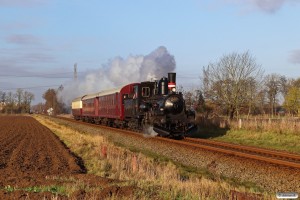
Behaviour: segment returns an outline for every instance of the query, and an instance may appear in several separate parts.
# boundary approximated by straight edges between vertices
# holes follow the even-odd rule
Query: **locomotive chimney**
[[[158,93],[162,95],[167,95],[168,93],[168,79],[165,77],[164,77],[159,81],[159,85],[158,89],[159,91]]]
[[[168,73],[168,88],[171,93],[172,91],[175,92],[176,88],[176,73]]]

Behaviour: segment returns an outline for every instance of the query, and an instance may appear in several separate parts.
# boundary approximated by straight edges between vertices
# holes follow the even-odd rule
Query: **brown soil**
[[[55,198],[60,199],[86,199],[91,198],[102,199],[110,196],[123,195],[129,197],[133,194],[134,188],[130,186],[116,186],[120,181],[113,180],[86,174],[86,170],[83,161],[75,155],[47,128],[43,126],[34,119],[27,116],[0,116],[0,199],[51,199]],[[71,184],[77,185],[81,184],[89,187],[88,192],[83,188],[76,190],[67,196],[58,192],[59,188],[66,187]],[[36,188],[41,188],[45,191],[36,191]]]

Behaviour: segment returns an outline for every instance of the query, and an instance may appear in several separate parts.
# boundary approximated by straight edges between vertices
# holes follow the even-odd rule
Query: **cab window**
[[[148,87],[142,87],[142,96],[145,97],[149,97],[150,95],[150,88]]]

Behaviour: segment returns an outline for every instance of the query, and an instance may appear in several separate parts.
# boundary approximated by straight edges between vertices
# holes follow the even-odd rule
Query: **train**
[[[176,92],[176,73],[170,72],[167,77],[163,77],[159,80],[151,81],[147,81],[136,83],[132,83],[108,90],[106,90],[91,94],[87,94],[76,98],[72,101],[72,114],[74,119],[118,128],[134,130],[140,132],[146,129],[152,128],[158,136],[173,138],[183,138],[196,127],[194,122],[195,118],[195,112],[191,109],[187,109],[185,103],[182,92]]]

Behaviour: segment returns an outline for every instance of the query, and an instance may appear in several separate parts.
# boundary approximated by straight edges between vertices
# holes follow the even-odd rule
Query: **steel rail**
[[[278,165],[282,165],[287,167],[300,168],[300,163],[283,160],[274,158],[270,158],[269,156],[264,155],[260,155],[251,153],[247,153],[239,151],[236,150],[238,149],[233,150],[225,149],[221,147],[216,146],[212,146],[196,143],[186,142],[180,141],[176,141],[176,140],[172,142],[182,145],[191,146],[195,148],[199,148],[215,152],[227,154],[241,157],[251,159],[262,161]],[[165,139],[167,138],[163,138],[161,139]]]
[[[215,145],[223,147],[230,149],[236,149],[242,151],[244,151],[255,154],[262,154],[269,155],[272,157],[280,157],[284,159],[289,159],[297,161],[300,163],[300,155],[298,154],[280,151],[267,149],[263,148],[248,146],[235,144],[226,142],[216,141],[204,139],[185,138],[185,141],[195,143],[209,145]]]

